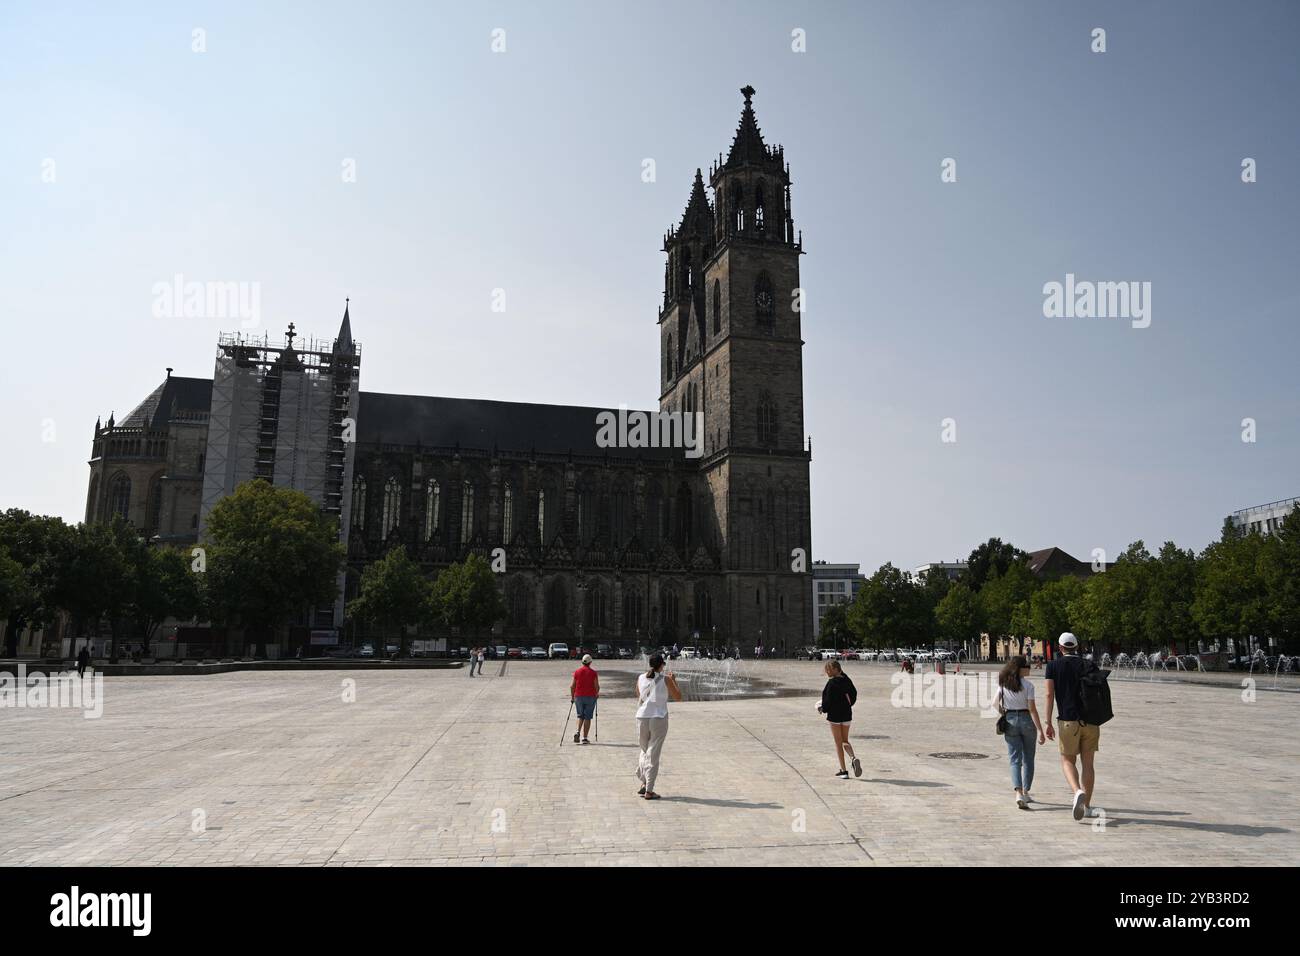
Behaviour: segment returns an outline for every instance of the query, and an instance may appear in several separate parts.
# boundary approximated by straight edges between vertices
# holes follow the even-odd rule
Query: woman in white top
[[[1035,703],[1034,686],[1029,679],[1030,663],[1024,656],[1014,656],[999,673],[998,709],[1006,718],[1006,730],[1004,735],[1009,755],[1012,780],[1016,795],[1015,800],[1020,809],[1027,810],[1032,802],[1030,790],[1033,781],[1036,746],[1045,742],[1043,727]]]
[[[681,693],[671,672],[664,673],[664,659],[659,653],[648,658],[649,670],[637,677],[639,705],[636,714],[639,735],[640,753],[636,775],[643,785],[637,793],[648,800],[660,799],[654,788],[659,766],[659,760],[668,727],[668,700],[681,701]]]

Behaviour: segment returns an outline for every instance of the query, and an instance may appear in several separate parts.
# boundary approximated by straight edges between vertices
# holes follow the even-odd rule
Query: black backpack
[[[1081,717],[1085,724],[1100,726],[1113,718],[1113,714],[1108,677],[1110,671],[1100,669],[1094,661],[1083,659],[1080,676]]]

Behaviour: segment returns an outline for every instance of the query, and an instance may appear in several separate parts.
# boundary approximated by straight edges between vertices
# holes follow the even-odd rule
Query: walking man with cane
[[[589,744],[588,736],[595,713],[596,704],[599,693],[599,680],[597,672],[591,667],[592,659],[591,654],[584,654],[581,666],[573,673],[570,689],[571,698],[578,714],[578,726],[573,739],[574,743]]]

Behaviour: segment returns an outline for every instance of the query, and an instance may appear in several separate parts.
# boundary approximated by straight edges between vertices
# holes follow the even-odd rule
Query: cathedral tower
[[[728,155],[709,170],[714,202],[708,202],[699,173],[682,223],[665,238],[668,268],[661,316],[661,411],[703,411],[706,438],[692,517],[696,540],[717,550],[726,579],[727,615],[734,643],[811,635],[809,461],[804,439],[799,261],[803,246],[792,221],[789,171],[781,148],[766,146],[752,106],[754,88],[746,86],[740,122]]]

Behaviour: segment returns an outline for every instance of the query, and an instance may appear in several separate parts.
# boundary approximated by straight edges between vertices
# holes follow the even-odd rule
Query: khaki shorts
[[[1096,725],[1086,724],[1076,721],[1058,720],[1058,739],[1059,751],[1063,756],[1072,758],[1084,753],[1096,753],[1099,749],[1100,728]]]

